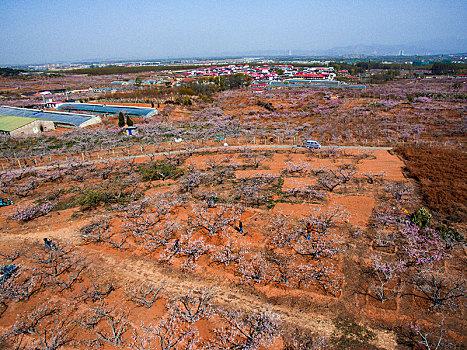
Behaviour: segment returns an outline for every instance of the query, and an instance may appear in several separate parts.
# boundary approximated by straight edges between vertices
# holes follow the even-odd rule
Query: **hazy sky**
[[[315,50],[359,44],[397,44],[437,38],[454,37],[465,38],[467,31],[467,0],[369,0],[365,1],[335,0],[185,0],[148,1],[140,0],[116,1],[106,0],[63,0],[59,1],[43,0],[0,0],[0,64],[16,64],[67,61],[95,58],[160,58],[217,55],[229,53],[264,50]]]

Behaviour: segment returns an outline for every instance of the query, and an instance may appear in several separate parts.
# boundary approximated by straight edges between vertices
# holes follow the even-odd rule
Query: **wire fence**
[[[144,158],[152,158],[158,154],[169,154],[172,152],[184,152],[189,153],[221,147],[222,148],[260,145],[283,146],[296,146],[304,144],[302,139],[298,137],[290,138],[269,137],[261,136],[250,136],[252,137],[230,138],[219,138],[207,140],[202,139],[186,141],[175,139],[171,141],[158,144],[130,145],[87,152],[81,152],[72,154],[36,156],[25,158],[18,158],[0,159],[0,170],[4,172],[10,170],[52,166],[59,166],[74,163],[85,163],[102,162],[115,160],[116,161],[139,157]],[[386,142],[381,142],[377,140],[364,140],[357,145],[360,146],[367,146],[386,147],[391,146]],[[406,144],[403,141],[396,144]],[[350,143],[346,146],[358,144]]]
[[[5,171],[15,169],[21,169],[33,167],[42,167],[81,162],[85,163],[97,161],[114,160],[124,159],[130,157],[149,157],[157,154],[183,151],[189,153],[199,150],[219,147],[240,146],[267,145],[296,145],[300,142],[300,138],[284,139],[268,137],[252,136],[253,137],[233,138],[219,138],[211,140],[197,140],[185,141],[175,139],[171,141],[158,144],[130,145],[93,151],[62,155],[54,155],[36,156],[25,158],[18,158],[0,159],[0,170]]]

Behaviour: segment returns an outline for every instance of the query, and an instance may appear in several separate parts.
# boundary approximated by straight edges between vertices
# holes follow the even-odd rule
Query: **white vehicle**
[[[305,147],[309,149],[319,149],[321,148],[321,144],[318,141],[314,140],[305,140]]]

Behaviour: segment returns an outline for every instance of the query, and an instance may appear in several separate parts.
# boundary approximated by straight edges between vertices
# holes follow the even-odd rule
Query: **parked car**
[[[314,140],[305,140],[305,147],[309,149],[319,149],[321,148],[321,144],[318,141]]]

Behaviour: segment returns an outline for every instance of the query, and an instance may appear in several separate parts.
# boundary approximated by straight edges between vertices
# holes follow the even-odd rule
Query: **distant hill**
[[[302,56],[328,56],[332,57],[341,56],[354,56],[358,55],[367,56],[398,56],[401,52],[405,55],[422,55],[454,54],[467,52],[467,38],[450,38],[448,39],[434,39],[402,44],[389,45],[381,44],[363,44],[344,46],[318,50],[309,49],[273,50],[256,50],[240,52],[234,52],[224,53],[220,56],[240,56],[249,57],[258,56],[262,57],[269,56]]]
[[[377,44],[367,45],[354,45],[342,47],[336,47],[325,50],[321,50],[317,52],[319,55],[332,56],[362,55],[371,56],[387,56],[398,55],[402,51],[404,55],[423,55],[450,54],[467,52],[467,38],[461,39],[454,39],[437,39],[420,41],[407,44],[389,45],[381,45]]]

